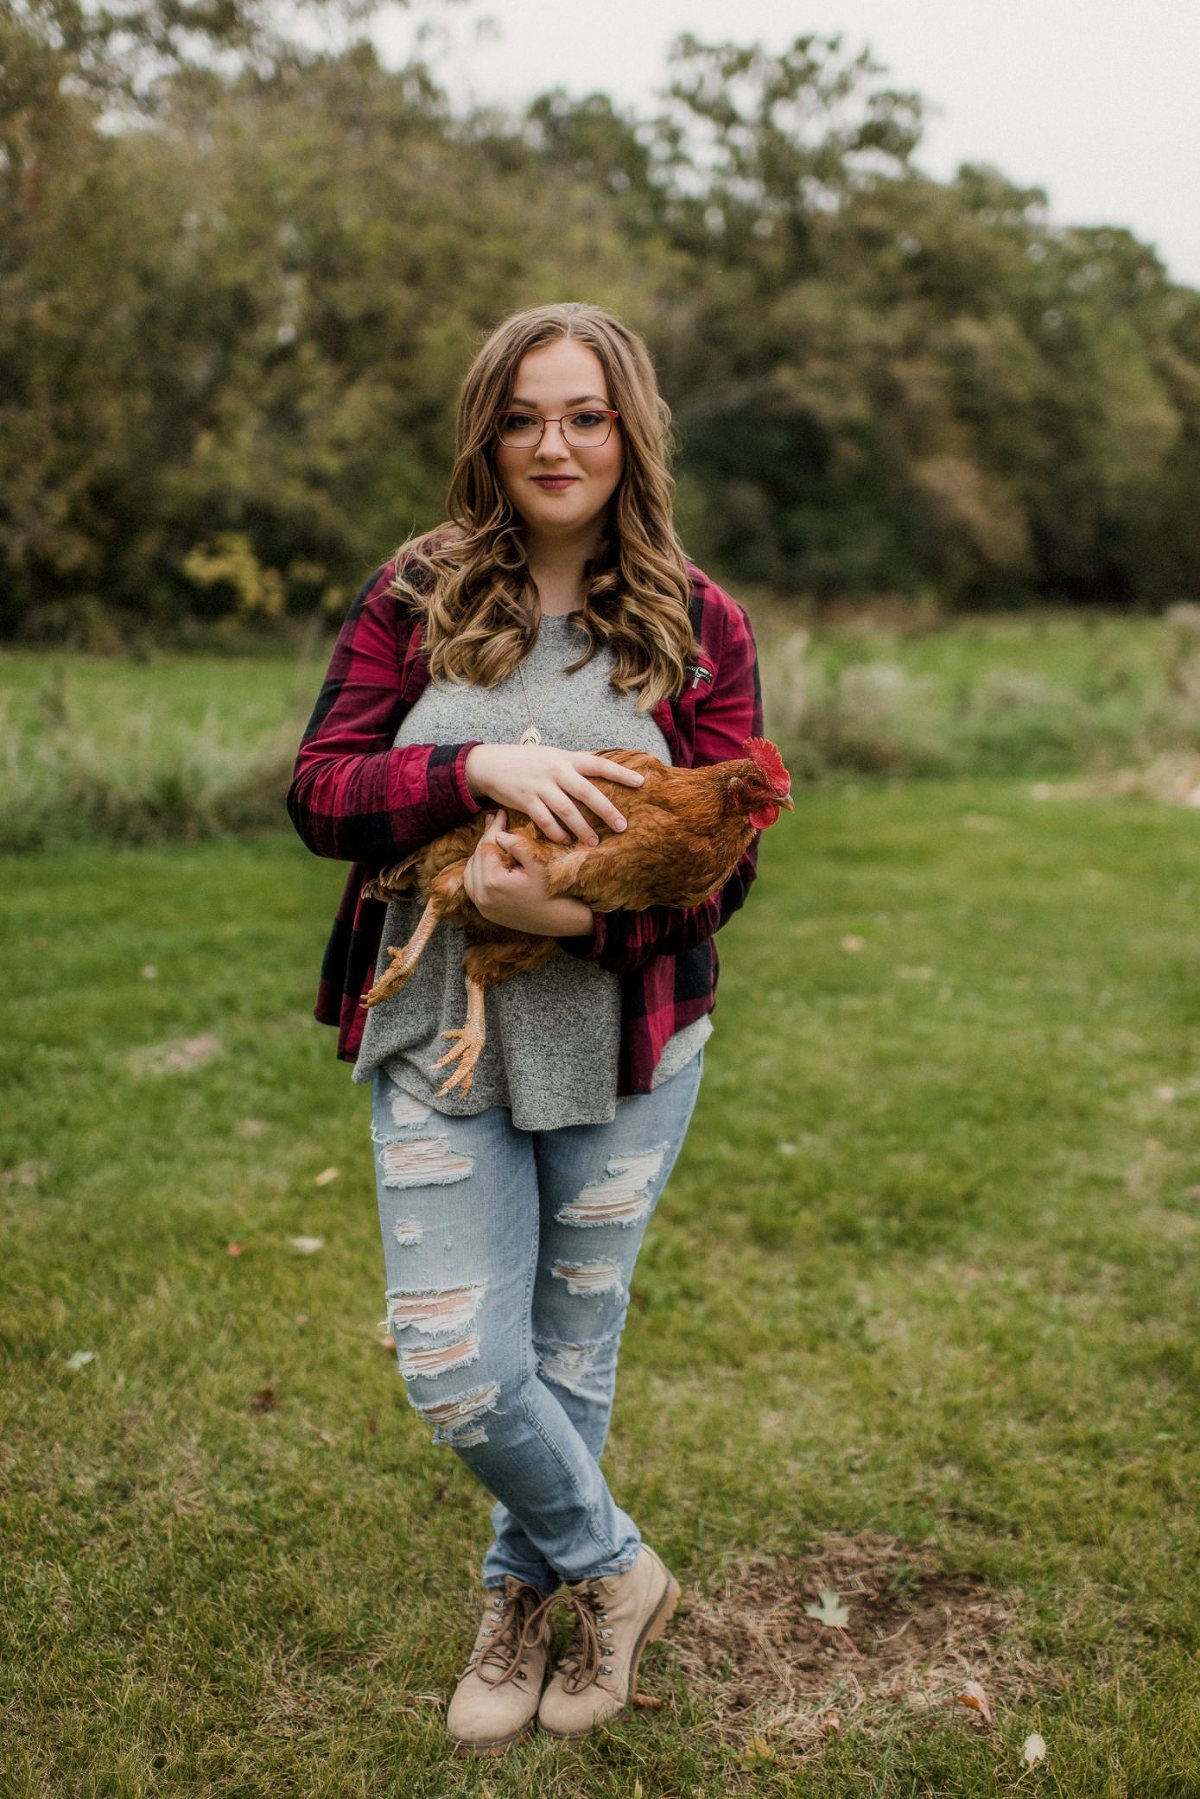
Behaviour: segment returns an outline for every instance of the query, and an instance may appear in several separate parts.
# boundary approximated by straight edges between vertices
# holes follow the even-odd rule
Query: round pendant
[[[520,746],[533,745],[538,745],[542,743],[542,738],[535,726],[531,724],[521,735],[518,741]]]

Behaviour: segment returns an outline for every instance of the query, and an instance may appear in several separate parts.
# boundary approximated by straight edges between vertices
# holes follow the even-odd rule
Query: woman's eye
[[[582,429],[596,428],[607,422],[606,414],[594,411],[583,411],[572,414],[568,421],[569,425]]]
[[[507,428],[516,430],[535,429],[540,423],[540,419],[535,415],[513,412],[509,412],[504,417],[504,423]]]

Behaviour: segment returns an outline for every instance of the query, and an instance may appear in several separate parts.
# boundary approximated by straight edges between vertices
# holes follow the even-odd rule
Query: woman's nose
[[[550,455],[560,457],[569,456],[570,450],[562,431],[561,421],[546,420],[542,437],[536,453],[543,456]]]

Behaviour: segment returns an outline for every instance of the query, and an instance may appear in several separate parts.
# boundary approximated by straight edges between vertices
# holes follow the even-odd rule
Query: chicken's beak
[[[795,808],[795,804],[790,794],[784,796],[776,795],[775,799],[775,803],[781,807],[794,812]]]

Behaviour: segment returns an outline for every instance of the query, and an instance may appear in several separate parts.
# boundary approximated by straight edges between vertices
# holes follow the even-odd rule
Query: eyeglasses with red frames
[[[621,416],[617,410],[589,407],[579,409],[556,419],[521,409],[499,409],[493,415],[499,440],[508,447],[530,449],[539,446],[548,423],[559,423],[564,443],[569,447],[590,449],[601,447],[608,441],[613,423]]]

